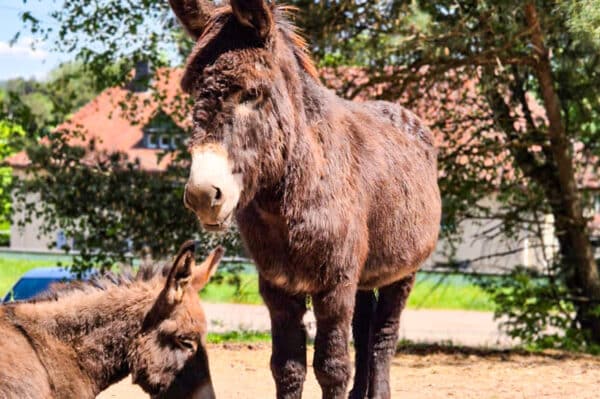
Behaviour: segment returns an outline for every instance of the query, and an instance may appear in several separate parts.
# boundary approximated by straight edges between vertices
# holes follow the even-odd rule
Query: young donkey
[[[166,278],[142,269],[135,279],[107,279],[70,286],[38,301],[0,306],[0,330],[3,336],[0,342],[0,399],[93,398],[104,389],[132,373],[134,381],[154,398],[214,399],[204,342],[206,322],[197,293],[208,281],[222,257],[223,250],[218,248],[198,267],[194,260],[194,243],[190,241],[182,246]]]
[[[189,146],[192,157],[191,171],[183,203],[195,212],[206,230],[224,230],[235,215],[243,238],[259,269],[261,293],[271,314],[273,342],[271,365],[279,398],[300,398],[306,371],[306,334],[302,321],[307,295],[311,295],[317,322],[314,368],[325,398],[345,398],[351,371],[348,349],[349,330],[352,323],[356,352],[356,371],[351,398],[389,398],[389,367],[396,346],[400,315],[413,284],[416,272],[435,247],[440,223],[440,198],[437,182],[436,152],[431,133],[416,116],[399,106],[388,102],[353,103],[337,97],[320,83],[302,40],[285,16],[286,9],[261,0],[230,0],[230,6],[218,7],[204,0],[170,0],[172,8],[186,29],[197,41],[186,67],[181,87],[194,98],[193,131]]]

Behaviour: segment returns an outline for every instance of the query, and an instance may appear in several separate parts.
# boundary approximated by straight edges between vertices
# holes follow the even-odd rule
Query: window
[[[171,148],[174,149],[178,149],[181,143],[181,137],[179,136],[172,136],[171,139]]]
[[[159,138],[159,147],[162,149],[172,149],[171,141],[169,136],[167,135],[160,135]]]
[[[149,131],[146,131],[144,141],[144,147],[150,149],[175,150],[179,148],[183,141],[184,144],[184,137],[178,132],[173,134],[163,131],[157,129],[153,129]]]
[[[56,248],[58,249],[62,249],[66,247],[67,245],[67,239],[63,231],[61,230],[57,232],[56,241]]]
[[[181,141],[185,135],[185,132],[173,121],[171,117],[161,110],[159,110],[143,129],[144,133],[144,140],[143,144],[145,148],[165,150],[173,150],[178,148]]]
[[[153,149],[158,148],[157,138],[155,134],[153,133],[146,133],[145,141],[146,147],[147,148]]]

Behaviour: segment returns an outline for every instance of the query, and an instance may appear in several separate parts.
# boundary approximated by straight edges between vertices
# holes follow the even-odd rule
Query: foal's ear
[[[199,291],[205,286],[216,271],[219,264],[224,254],[224,249],[219,246],[211,252],[207,258],[199,265],[193,270],[192,286],[194,290]]]
[[[169,0],[170,5],[179,20],[186,30],[194,39],[198,39],[201,35],[215,7],[209,0]]]
[[[263,40],[267,38],[274,24],[273,19],[273,14],[270,6],[267,2],[267,0],[229,0],[234,14],[237,19],[242,25],[255,29],[259,37]]]
[[[186,287],[192,282],[193,272],[195,265],[195,242],[191,240],[184,243],[180,248],[169,273],[166,284],[166,297],[168,302],[172,304],[178,303],[182,300]]]

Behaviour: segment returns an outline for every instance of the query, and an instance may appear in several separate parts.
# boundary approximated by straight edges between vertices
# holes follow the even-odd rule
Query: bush
[[[10,244],[10,232],[6,231],[0,231],[0,247],[8,247]]]
[[[531,269],[520,268],[505,277],[481,279],[477,280],[484,290],[489,293],[496,306],[495,315],[497,319],[501,320],[501,325],[509,335],[523,343],[527,348],[532,350],[555,349],[578,351],[582,350],[594,353],[600,352],[600,347],[588,344],[586,339],[576,319],[576,308],[564,281],[552,274],[542,275]]]

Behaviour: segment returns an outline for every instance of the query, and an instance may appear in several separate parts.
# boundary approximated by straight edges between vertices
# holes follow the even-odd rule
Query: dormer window
[[[143,143],[144,147],[149,149],[172,150],[179,148],[184,133],[181,128],[174,123],[173,120],[162,111],[159,111],[144,128],[144,138]]]

